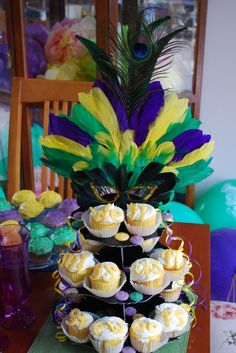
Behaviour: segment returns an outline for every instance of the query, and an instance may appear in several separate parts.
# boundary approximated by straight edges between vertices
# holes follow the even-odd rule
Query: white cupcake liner
[[[181,286],[180,288],[168,290],[165,291],[165,290],[161,292],[160,297],[166,302],[174,302],[178,300],[180,296],[182,288]]]
[[[165,269],[165,272],[169,274],[170,280],[171,281],[176,281],[182,278],[188,273],[190,269],[188,260],[184,258],[184,264],[181,269],[177,270],[171,270]],[[158,262],[159,260],[158,252],[151,253],[150,258],[157,260]],[[178,271],[179,273],[177,274],[174,272]]]
[[[89,219],[90,217],[90,213],[89,211],[85,211],[82,215],[81,218],[83,221],[85,226],[92,235],[98,238],[109,238],[115,236],[115,235],[118,231],[120,226],[120,223],[113,225],[115,226],[111,228],[113,229],[107,229],[101,230],[91,229],[90,227],[90,223]]]
[[[104,341],[94,339],[90,334],[90,340],[93,346],[98,353],[116,353],[120,353],[122,350],[125,342],[128,336],[126,336],[122,338],[120,338],[121,340],[121,342],[115,346],[111,346],[110,348],[106,349],[106,352],[105,352],[104,347]]]
[[[186,258],[185,260],[184,258],[184,264],[181,270],[182,271],[178,270],[169,270],[165,269],[165,272],[168,273],[170,280],[171,281],[176,281],[183,278],[189,271],[190,270],[189,263]],[[177,274],[174,272],[177,271],[180,273]]]
[[[155,351],[168,343],[169,337],[169,336],[164,333],[163,332],[160,341],[152,344],[148,341],[148,337],[146,340],[142,340],[142,341],[132,337],[133,336],[130,336],[131,344],[135,350],[136,350],[141,353],[151,353]]]
[[[61,327],[63,332],[69,339],[75,343],[81,344],[88,343],[90,341],[89,334],[87,335],[89,336],[84,339],[79,339],[76,337],[72,335],[71,335],[67,332],[66,325],[65,321],[68,319],[69,315],[68,315],[64,318],[63,319],[61,323]],[[85,313],[87,313],[93,316],[95,316],[92,313],[88,312]],[[93,323],[92,321],[91,325]]]
[[[78,288],[83,286],[83,282],[84,280],[76,282],[74,282],[69,278],[68,277],[65,272],[65,269],[64,268],[60,268],[60,265],[59,267],[59,276],[67,283],[71,286],[77,288]]]
[[[142,247],[143,251],[144,252],[146,253],[151,251],[157,243],[159,241],[160,237],[154,237],[154,238],[148,239],[144,241],[145,242],[141,244],[140,246]],[[154,241],[150,244],[152,245],[144,245],[146,244],[144,243],[149,240],[153,240]],[[154,240],[155,239],[155,242]]]
[[[150,296],[156,295],[162,292],[170,283],[171,282],[168,274],[166,272],[164,275],[164,279],[163,284],[159,287],[150,287],[143,285],[138,284],[133,282],[134,281],[130,281],[130,283],[134,289],[143,294],[148,295],[152,295]]]
[[[127,279],[125,274],[122,270],[121,275],[121,277],[120,284],[118,288],[112,291],[106,292],[99,290],[91,288],[91,284],[89,278],[86,278],[84,282],[83,283],[83,287],[93,294],[98,297],[107,298],[114,296],[117,292],[119,292],[124,285]]]
[[[94,253],[99,252],[104,245],[102,242],[97,241],[89,239],[87,239],[85,240],[86,244],[86,250],[91,252]]]
[[[125,225],[130,234],[144,237],[152,234],[157,230],[160,225],[162,221],[162,217],[161,213],[157,211],[157,219],[155,225],[151,226],[135,226],[131,225],[124,220]]]

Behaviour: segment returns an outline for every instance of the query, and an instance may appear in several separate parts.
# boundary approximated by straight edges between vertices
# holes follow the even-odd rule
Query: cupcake
[[[16,207],[20,207],[21,204],[28,201],[34,201],[36,200],[36,196],[34,192],[30,190],[21,190],[13,194],[12,199],[12,204],[16,206]]]
[[[18,211],[21,216],[25,219],[30,219],[35,218],[42,214],[43,210],[44,212],[44,207],[41,203],[36,200],[28,200],[28,201],[21,203],[21,204]]]
[[[87,251],[82,251],[78,253],[64,253],[60,254],[60,259],[58,264],[59,268],[59,274],[66,282],[75,287],[81,286],[83,281],[91,272],[95,264],[93,254]]]
[[[179,250],[169,249],[163,250],[165,249],[157,249],[159,250],[153,253],[155,254],[152,254],[152,258],[154,258],[161,262],[164,268],[171,276],[172,280],[179,277],[179,276],[183,276],[185,271],[185,266],[186,260],[185,260],[183,252]]]
[[[38,222],[34,222],[26,224],[26,226],[30,231],[30,236],[31,238],[38,237],[42,237],[47,236],[49,232],[49,228]]]
[[[161,211],[157,210],[152,206],[148,204],[134,203],[130,203],[132,204],[127,205],[127,210],[125,219],[125,223],[128,230],[132,235],[136,235],[147,236],[152,234],[156,231],[159,226],[161,222]]]
[[[0,198],[0,211],[9,211],[13,208],[12,207],[11,203],[4,198]]]
[[[64,245],[68,245],[76,240],[76,233],[67,226],[63,226],[58,228],[57,228],[52,236],[52,239],[55,245],[57,246]]]
[[[95,321],[89,328],[89,333],[90,339],[96,351],[100,353],[119,353],[121,352],[128,335],[128,325],[123,320],[118,317],[113,316],[107,317],[106,316],[102,318]]]
[[[181,279],[177,281],[173,281],[171,284],[171,288],[163,290],[161,293],[161,297],[166,301],[164,302],[174,302],[178,300],[180,296],[182,288],[185,282],[184,283],[184,279]]]
[[[105,238],[111,237],[115,235],[118,231],[119,227],[121,223],[124,219],[124,214],[122,209],[118,207],[113,204],[108,204],[106,205],[102,205],[95,207],[90,207],[89,224],[89,228],[93,231],[94,231],[92,234],[98,237]]]
[[[62,325],[63,332],[73,341],[79,343],[85,343],[89,341],[89,328],[91,324],[92,324],[94,320],[92,315],[86,312],[81,311],[78,309],[73,309],[65,319],[63,320]]]
[[[154,259],[146,258],[142,258],[137,260],[131,265],[130,270],[130,278],[132,286],[143,294],[152,295],[159,293],[164,285],[164,271],[163,267],[161,263]]]
[[[56,228],[65,225],[67,221],[67,218],[66,214],[62,212],[57,210],[52,210],[54,211],[49,211],[43,218],[42,223],[46,226],[52,228]]]
[[[184,308],[179,305],[172,303],[164,303],[155,307],[155,315],[154,319],[161,323],[163,327],[163,332],[167,333],[171,337],[176,337],[180,334],[184,332],[187,328],[189,321],[189,314]]]
[[[115,263],[111,262],[102,262],[104,263],[99,263],[95,265],[89,277],[90,281],[91,288],[99,291],[106,292],[111,292],[115,291],[119,288],[121,279],[121,272],[117,265]]]
[[[51,208],[56,207],[60,202],[61,204],[62,199],[61,195],[53,191],[46,191],[42,193],[39,198],[39,202],[46,208]]]
[[[131,343],[135,350],[141,353],[150,353],[155,351],[159,347],[161,339],[162,331],[162,324],[155,320],[144,317],[134,320],[130,328],[130,337]]]
[[[78,205],[76,200],[72,198],[67,198],[63,200],[58,207],[58,210],[61,211],[67,215],[65,216],[70,216],[72,212],[78,209]]]

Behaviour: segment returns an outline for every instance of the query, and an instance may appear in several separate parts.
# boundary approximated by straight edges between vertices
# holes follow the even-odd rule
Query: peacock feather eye
[[[149,55],[150,49],[147,44],[140,42],[138,42],[134,44],[132,52],[133,56],[134,56],[138,59],[144,59]]]

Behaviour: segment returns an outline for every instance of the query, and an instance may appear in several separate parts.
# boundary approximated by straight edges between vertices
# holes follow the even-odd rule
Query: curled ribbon
[[[55,292],[56,292],[60,295],[64,297],[65,297],[64,293],[59,289],[60,280],[59,271],[57,270],[53,272],[52,277],[55,280],[54,284],[54,288],[53,286]]]
[[[61,328],[61,326],[56,326],[57,332],[55,333],[55,337],[60,343],[64,343],[67,339],[66,335],[64,334]]]

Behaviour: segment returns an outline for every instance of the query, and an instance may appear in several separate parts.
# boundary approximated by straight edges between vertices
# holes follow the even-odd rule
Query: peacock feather
[[[175,187],[182,187],[200,181],[213,172],[209,166],[213,143],[208,135],[204,135],[199,128],[200,122],[192,117],[187,98],[180,99],[176,94],[165,93],[158,79],[166,69],[167,63],[161,58],[170,58],[180,43],[173,40],[173,36],[185,29],[181,28],[158,37],[158,29],[171,18],[165,17],[149,24],[139,18],[135,27],[117,34],[111,29],[111,57],[95,44],[84,38],[77,37],[87,48],[94,59],[101,74],[101,79],[97,80],[89,93],[79,93],[79,103],[75,104],[71,116],[49,114],[49,135],[40,139],[44,154],[43,163],[59,174],[71,179],[73,188],[77,196],[79,205],[83,209],[106,202],[115,202],[123,208],[128,202],[147,202],[156,207],[173,199]]]

